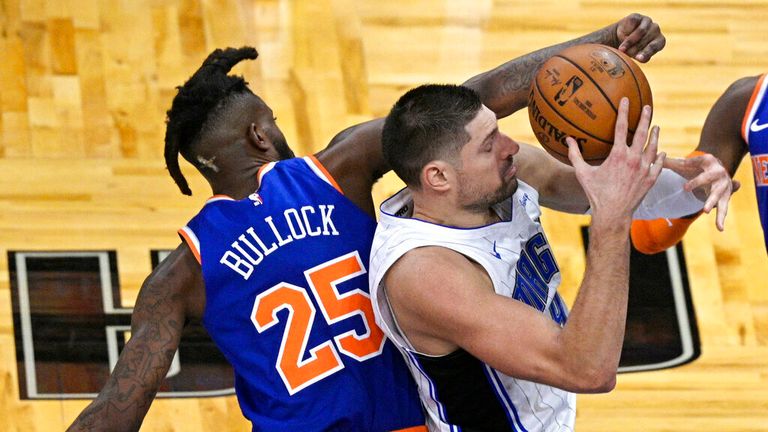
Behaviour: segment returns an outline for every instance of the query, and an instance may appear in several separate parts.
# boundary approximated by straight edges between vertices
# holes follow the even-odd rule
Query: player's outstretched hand
[[[622,19],[616,25],[616,34],[619,44],[618,49],[640,62],[645,63],[655,54],[663,49],[666,43],[666,40],[660,29],[659,25],[649,17],[638,13],[633,13]]]
[[[615,131],[614,143],[608,158],[599,166],[591,166],[584,161],[576,141],[570,137],[566,138],[569,148],[569,158],[575,170],[576,177],[582,186],[589,200],[593,213],[593,224],[599,220],[621,227],[630,225],[633,212],[656,181],[661,171],[665,157],[665,153],[657,153],[659,129],[656,125],[649,131],[651,115],[651,106],[644,106],[631,146],[627,144],[629,100],[623,97],[619,107]]]
[[[720,231],[724,231],[724,224],[731,195],[740,187],[739,182],[733,180],[719,159],[710,154],[705,154],[694,157],[684,159],[670,158],[666,160],[664,166],[672,170],[689,180],[684,186],[685,191],[692,191],[700,200],[705,202],[703,209],[704,213],[709,213],[713,208],[717,208],[716,219],[716,226]]]

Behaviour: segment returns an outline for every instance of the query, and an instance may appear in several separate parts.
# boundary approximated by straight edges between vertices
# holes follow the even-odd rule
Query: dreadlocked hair
[[[170,109],[167,113],[164,157],[169,173],[183,194],[188,195],[192,194],[187,182],[180,169],[178,159],[179,153],[186,155],[192,145],[198,137],[212,111],[221,105],[232,95],[245,92],[252,93],[243,77],[227,75],[232,67],[244,59],[255,59],[259,56],[255,48],[249,47],[216,49],[205,60],[200,68],[181,86],[177,87],[178,93],[174,98]]]

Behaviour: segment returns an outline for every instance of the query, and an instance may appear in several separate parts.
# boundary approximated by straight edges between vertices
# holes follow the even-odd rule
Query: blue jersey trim
[[[450,425],[447,420],[444,407],[442,403],[438,400],[434,384],[430,378],[422,368],[418,360],[413,353],[409,351],[405,351],[412,363],[414,364],[421,374],[427,381],[429,385],[430,396],[436,404],[438,408],[438,412],[442,421],[447,424],[453,429],[453,425]]]
[[[519,430],[522,432],[528,432],[526,428],[523,425],[514,404],[508,394],[503,390],[505,388],[496,370],[485,364],[486,373],[493,385],[493,389],[496,390],[497,395],[502,403],[510,408],[515,419],[509,418],[509,413],[507,410],[507,415],[514,430]]]

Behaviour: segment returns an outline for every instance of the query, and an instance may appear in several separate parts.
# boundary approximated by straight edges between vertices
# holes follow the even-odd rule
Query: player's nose
[[[505,159],[509,158],[513,156],[519,151],[520,147],[518,143],[505,134],[501,133],[501,145],[499,146],[501,149],[501,158]]]

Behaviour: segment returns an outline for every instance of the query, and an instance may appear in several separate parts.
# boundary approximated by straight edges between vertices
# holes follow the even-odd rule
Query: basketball
[[[607,157],[612,147],[619,102],[623,96],[629,99],[629,127],[628,142],[630,142],[639,121],[643,105],[652,105],[652,95],[648,81],[639,67],[630,57],[616,49],[599,44],[585,44],[567,48],[547,60],[538,71],[532,83],[528,106],[529,120],[538,141],[552,156],[569,165],[566,137],[571,136],[578,142],[584,160],[589,164],[598,165]]]

